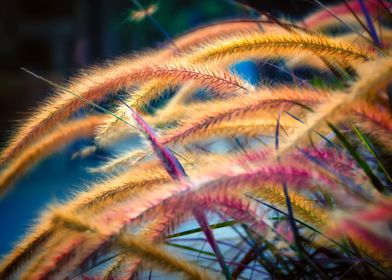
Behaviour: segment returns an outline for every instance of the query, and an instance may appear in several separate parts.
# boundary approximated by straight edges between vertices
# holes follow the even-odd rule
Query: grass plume
[[[191,53],[189,60],[192,62],[200,62],[208,60],[209,62],[228,63],[249,58],[276,58],[280,56],[295,56],[302,52],[313,54],[317,56],[327,57],[348,66],[374,58],[371,54],[359,48],[321,35],[311,34],[268,34],[247,32],[245,33],[239,33],[232,36],[216,40]]]
[[[53,83],[29,71],[25,71],[53,86],[56,92],[20,125],[1,155],[0,193],[40,160],[79,138],[95,136],[95,145],[82,148],[77,157],[114,147],[121,137],[143,133],[142,145],[132,145],[90,171],[105,176],[79,190],[64,202],[52,204],[39,218],[37,223],[0,263],[0,279],[138,279],[149,271],[161,270],[187,279],[314,278],[316,274],[324,278],[377,279],[392,278],[390,265],[392,237],[389,227],[392,217],[390,162],[392,150],[391,86],[392,68],[389,22],[385,15],[390,14],[388,4],[381,0],[361,1],[354,0],[326,8],[320,1],[315,1],[322,9],[308,16],[299,25],[287,23],[248,1],[237,1],[269,18],[222,21],[198,27],[173,39],[151,16],[155,11],[154,4],[146,9],[137,1],[133,2],[141,9],[135,14],[138,19],[148,18],[169,40],[153,50],[138,53],[85,71],[64,86]],[[236,64],[251,59],[252,85],[242,71],[249,64]],[[334,27],[349,30],[336,36]],[[96,115],[89,107],[110,115]],[[82,110],[81,119],[72,118]],[[295,67],[312,66],[305,71]],[[326,28],[331,35],[322,34]]]
[[[55,151],[63,148],[77,139],[91,137],[94,133],[96,128],[105,118],[101,116],[89,116],[89,117],[78,120],[71,121],[59,126],[54,130],[36,143],[30,146],[21,154],[12,161],[11,161],[9,165],[0,175],[0,193],[4,193],[15,180],[19,178],[40,160],[51,154]]]

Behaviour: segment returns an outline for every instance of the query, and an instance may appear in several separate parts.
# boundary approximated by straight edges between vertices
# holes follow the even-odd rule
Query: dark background
[[[21,71],[19,67],[25,67],[55,82],[64,82],[81,68],[88,65],[97,64],[109,59],[148,47],[155,47],[165,40],[165,36],[148,20],[136,23],[129,20],[129,14],[135,7],[131,0],[70,0],[66,1],[50,0],[1,0],[0,9],[0,142],[3,145],[10,134],[15,121],[23,118],[29,110],[51,93],[51,87]],[[25,233],[26,227],[38,213],[48,202],[66,197],[72,188],[79,188],[86,182],[95,179],[93,175],[87,174],[85,167],[96,164],[96,159],[70,160],[69,150],[57,154],[45,160],[20,180],[13,190],[0,200],[0,255],[10,250],[14,242]],[[154,16],[166,31],[173,36],[202,24],[225,18],[251,17],[256,15],[249,9],[232,1],[216,0],[160,0],[159,9]],[[265,10],[276,16],[283,16],[287,18],[298,18],[318,7],[306,1],[288,0],[254,0],[245,2],[259,10]],[[146,6],[151,2],[142,0],[140,2]]]

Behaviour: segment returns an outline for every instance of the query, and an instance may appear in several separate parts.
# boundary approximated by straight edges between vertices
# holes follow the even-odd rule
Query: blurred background
[[[54,90],[43,82],[21,71],[19,67],[25,67],[57,83],[63,83],[79,69],[89,65],[98,64],[110,59],[149,47],[157,47],[168,39],[194,27],[221,19],[229,19],[241,17],[254,17],[258,14],[248,6],[269,12],[274,15],[288,18],[299,18],[318,7],[309,1],[285,0],[263,1],[238,1],[249,5],[245,6],[234,1],[218,0],[161,0],[160,2],[139,0],[144,7],[157,3],[158,9],[153,16],[167,34],[163,32],[147,19],[137,22],[130,20],[131,11],[138,10],[133,0],[70,0],[66,1],[52,0],[2,0],[0,6],[0,124],[0,142],[3,146],[17,121],[24,118],[29,110],[50,94]],[[81,142],[43,161],[19,181],[12,191],[0,200],[0,217],[1,221],[0,242],[0,256],[12,248],[13,243],[23,236],[28,226],[41,210],[51,201],[64,199],[74,189],[78,189],[87,182],[96,178],[86,172],[86,167],[97,164],[97,158],[92,157],[73,161],[70,156],[71,152],[86,143]],[[321,1],[325,4],[338,1]]]

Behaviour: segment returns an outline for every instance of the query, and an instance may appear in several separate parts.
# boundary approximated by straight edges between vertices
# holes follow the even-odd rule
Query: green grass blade
[[[196,228],[192,229],[180,232],[166,236],[166,239],[170,239],[172,238],[184,236],[200,232],[202,232],[202,229],[200,228]],[[238,223],[235,221],[227,221],[225,222],[219,223],[210,225],[210,228],[213,229],[217,229],[231,226]]]
[[[166,245],[174,247],[179,248],[190,251],[200,253],[198,254],[202,254],[210,256],[215,257],[215,254],[210,252],[202,251],[204,250],[199,250],[189,246],[179,244],[168,242],[164,242]]]
[[[358,137],[366,147],[368,150],[373,156],[377,162],[380,168],[386,176],[388,180],[392,183],[392,179],[391,176],[382,162],[382,161],[377,154],[377,152],[374,147],[370,141],[355,124],[352,124],[352,126],[354,130]]]
[[[347,150],[369,178],[376,189],[381,193],[385,192],[385,188],[380,180],[374,173],[370,167],[364,159],[360,156],[352,145],[348,140],[333,124],[329,123],[328,124],[328,125]]]

